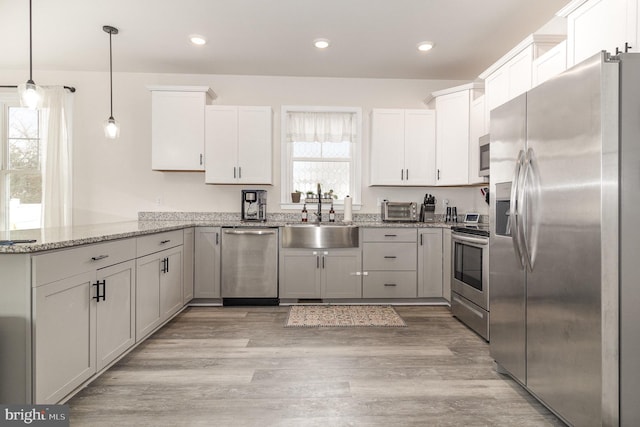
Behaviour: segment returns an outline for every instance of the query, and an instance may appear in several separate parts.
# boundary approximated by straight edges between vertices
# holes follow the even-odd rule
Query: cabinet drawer
[[[412,228],[363,228],[363,242],[417,242],[417,230]]]
[[[364,271],[377,270],[417,270],[417,245],[414,243],[365,243],[363,246],[363,267]]]
[[[32,286],[37,286],[73,276],[84,272],[105,267],[134,259],[136,254],[136,239],[130,238],[89,245],[85,245],[70,249],[57,251],[33,256],[32,261]]]
[[[417,277],[415,271],[401,271],[397,272],[381,271],[369,272],[363,279],[363,298],[415,298],[417,295]]]
[[[141,257],[146,255],[183,244],[183,230],[175,230],[173,231],[165,232],[148,235],[137,238],[137,257]]]

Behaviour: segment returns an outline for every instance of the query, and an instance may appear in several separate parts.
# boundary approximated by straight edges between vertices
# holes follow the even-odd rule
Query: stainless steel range
[[[452,314],[489,342],[489,230],[487,225],[452,226],[452,270],[451,287],[452,291],[451,302]]]

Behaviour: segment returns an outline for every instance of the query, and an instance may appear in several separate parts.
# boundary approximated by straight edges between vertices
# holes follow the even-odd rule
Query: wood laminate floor
[[[72,426],[445,426],[563,426],[561,422],[512,380],[495,372],[487,343],[460,323],[444,307],[400,306],[396,309],[407,323],[407,328],[284,328],[288,307],[192,307],[187,309],[69,401]]]

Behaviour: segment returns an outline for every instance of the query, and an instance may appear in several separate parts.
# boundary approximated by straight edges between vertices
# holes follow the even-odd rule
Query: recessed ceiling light
[[[314,46],[319,49],[324,49],[330,46],[330,41],[326,39],[317,39],[315,40],[314,41]]]
[[[205,37],[204,36],[196,35],[191,35],[189,38],[190,42],[195,45],[203,45],[207,42]]]
[[[432,49],[434,45],[434,43],[429,41],[425,41],[418,43],[417,48],[420,51],[424,52],[428,51]]]

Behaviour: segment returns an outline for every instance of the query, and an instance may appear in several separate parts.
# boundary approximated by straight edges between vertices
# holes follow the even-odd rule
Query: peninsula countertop
[[[131,221],[62,227],[0,232],[0,240],[5,243],[0,245],[0,254],[29,253],[60,249],[112,240],[127,238],[197,226],[222,227],[281,227],[296,221],[290,221],[276,220],[264,222],[244,222],[232,219],[191,219],[187,220],[147,220]],[[411,222],[355,221],[350,223],[364,228],[396,227],[409,228],[449,228],[456,223],[433,222],[427,223]],[[7,244],[8,242],[17,240],[36,240],[31,243],[23,243]]]

